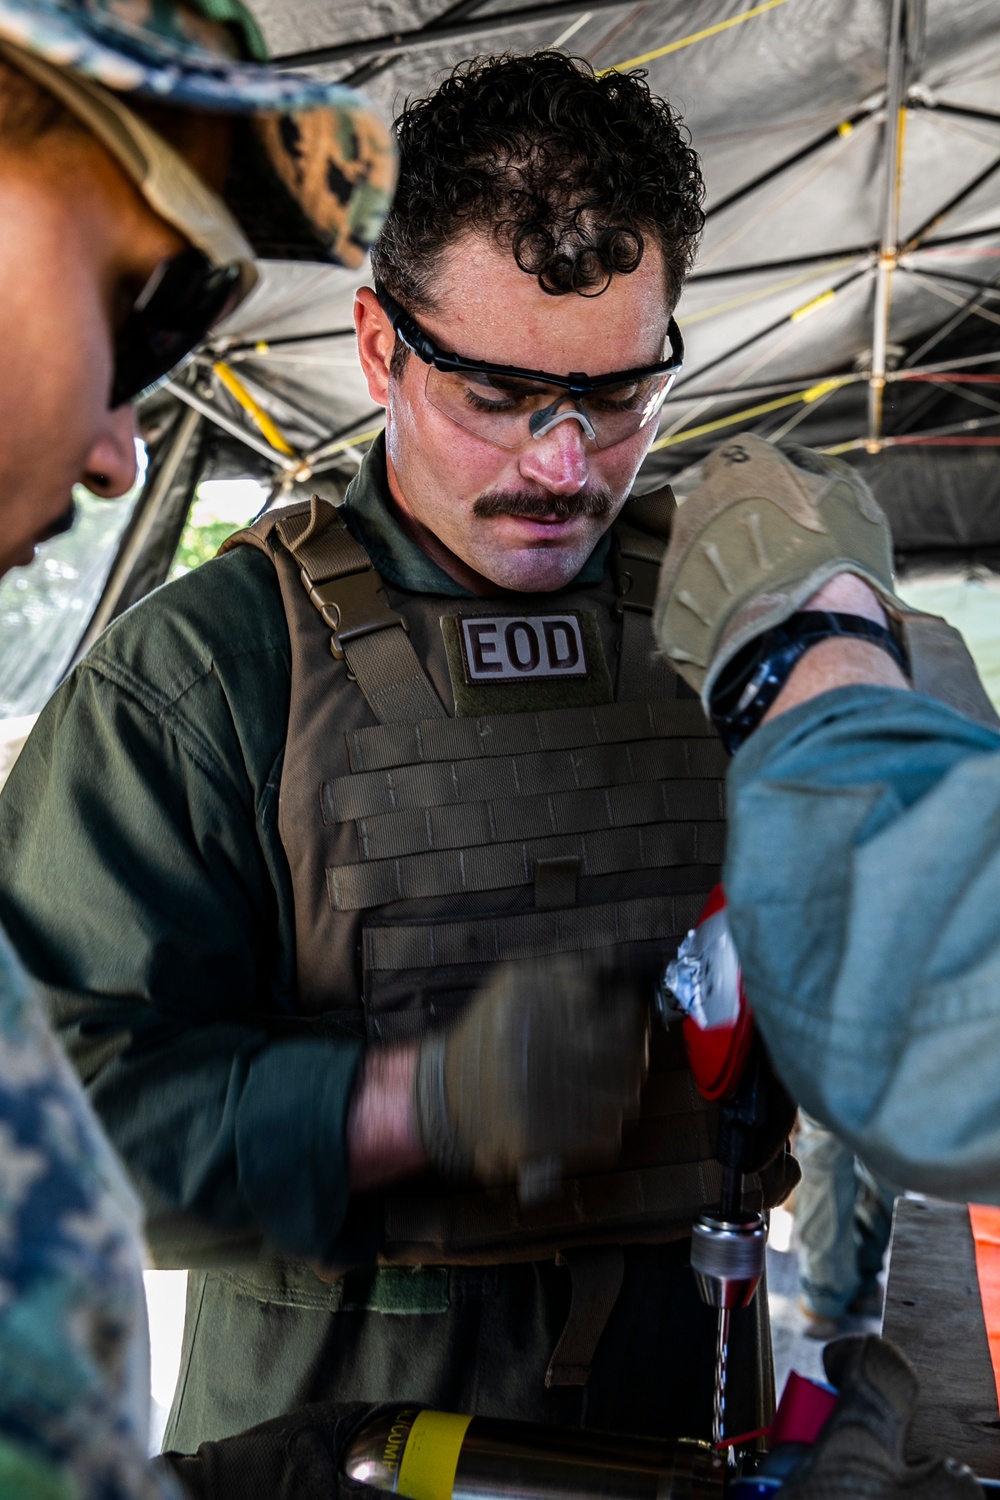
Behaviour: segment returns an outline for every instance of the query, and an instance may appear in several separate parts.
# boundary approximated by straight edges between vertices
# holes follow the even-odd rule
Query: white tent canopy
[[[888,511],[903,558],[992,565],[1000,549],[1000,275],[1000,11],[993,0],[552,0],[519,7],[506,0],[382,0],[363,9],[333,0],[255,0],[272,52],[322,74],[364,84],[388,112],[433,89],[458,61],[477,53],[563,47],[601,68],[643,66],[653,87],[682,111],[705,166],[708,220],[697,264],[678,309],[688,355],[638,484],[641,490],[689,471],[720,436],[746,428],[838,452],[863,468]],[[340,496],[382,419],[368,395],[353,348],[353,274],[298,262],[269,262],[259,288],[234,318],[140,413],[149,453],[148,479],[130,514],[102,532],[85,565],[64,563],[60,547],[80,548],[85,535],[50,543],[45,668],[33,677],[33,695],[43,700],[65,667],[110,619],[166,578],[201,477],[254,475],[275,500],[315,490]],[[7,638],[21,654],[32,626],[9,579],[0,588],[0,617],[21,623]],[[0,658],[0,713],[26,713],[38,705],[4,692],[5,662]],[[59,566],[76,573],[59,592]]]

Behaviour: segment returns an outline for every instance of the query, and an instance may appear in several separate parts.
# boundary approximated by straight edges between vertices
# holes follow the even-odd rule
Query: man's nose
[[[530,441],[521,451],[519,458],[519,472],[524,479],[535,481],[552,494],[561,495],[575,494],[584,488],[588,482],[590,467],[587,438],[579,422],[573,418],[560,422],[542,437]]]
[[[101,431],[87,455],[79,481],[91,492],[105,498],[114,498],[127,492],[135,482],[137,470],[135,443],[136,433],[135,410],[130,404],[106,413]]]

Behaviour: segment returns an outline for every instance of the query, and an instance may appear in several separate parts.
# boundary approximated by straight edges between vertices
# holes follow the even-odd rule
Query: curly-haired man
[[[184,1450],[311,1401],[407,1399],[455,1410],[624,1430],[709,1435],[714,1315],[700,1304],[687,1262],[690,1221],[719,1194],[714,1122],[671,1039],[649,1037],[639,980],[693,921],[722,859],[721,754],[694,698],[653,655],[649,615],[672,502],[667,493],[628,499],[683,351],[672,313],[702,223],[699,165],[672,110],[635,75],[599,75],[558,53],[470,63],[402,114],[400,193],[372,257],[376,285],[357,294],[359,357],[386,424],[339,511],[319,500],[270,512],[220,557],[123,616],[54,698],[24,750],[1,804],[10,871],[1,914],[40,978],[89,1079],[92,1096],[147,1203],[150,1238],[162,1261],[192,1266],[185,1350],[168,1442]],[[761,1300],[733,1321],[729,1430],[760,1427],[772,1398],[766,1316]],[[780,1157],[749,1183],[754,1204],[774,1200],[787,1178]]]

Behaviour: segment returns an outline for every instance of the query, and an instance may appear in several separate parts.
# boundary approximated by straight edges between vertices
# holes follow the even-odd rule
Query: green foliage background
[[[174,579],[196,568],[216,555],[226,538],[240,528],[228,522],[215,521],[201,525],[188,524],[182,534],[170,573],[170,578]]]

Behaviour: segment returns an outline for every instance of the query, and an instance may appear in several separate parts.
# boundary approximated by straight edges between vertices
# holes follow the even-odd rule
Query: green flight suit
[[[309,1032],[297,1017],[291,884],[276,821],[291,690],[289,634],[274,569],[264,556],[242,546],[150,597],[114,624],[46,707],[0,799],[0,832],[7,872],[0,895],[0,918],[34,971],[94,1100],[146,1203],[151,1243],[159,1263],[192,1266],[183,1365],[166,1444],[184,1451],[315,1400],[408,1400],[485,1414],[643,1432],[709,1435],[715,1318],[697,1299],[686,1243],[626,1247],[624,1280],[586,1387],[544,1387],[545,1370],[570,1308],[570,1276],[552,1261],[486,1267],[358,1269],[329,1284],[303,1262],[370,1266],[379,1234],[374,1204],[348,1197],[344,1120],[362,1045],[352,1038]],[[399,531],[386,508],[384,454],[378,444],[350,490],[345,518],[388,584],[410,591],[469,598]],[[735,1318],[730,1383],[730,1431],[756,1427],[772,1398],[765,1298]],[[574,582],[599,583],[609,559],[605,538]]]

